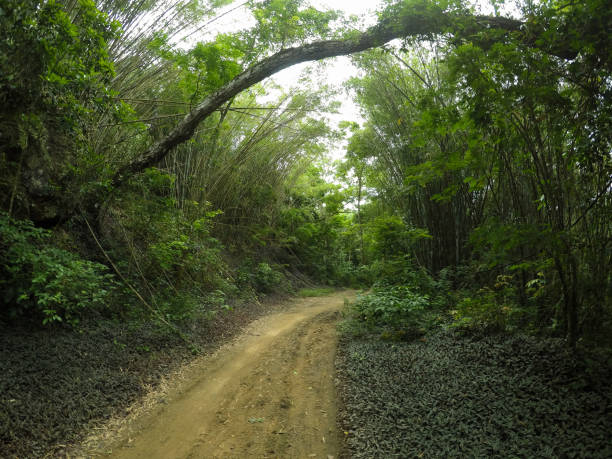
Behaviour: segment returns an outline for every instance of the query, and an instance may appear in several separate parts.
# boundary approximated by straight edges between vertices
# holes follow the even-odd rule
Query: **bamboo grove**
[[[348,154],[374,195],[373,202],[400,217],[407,230],[426,229],[410,247],[415,261],[430,272],[450,274],[455,290],[467,289],[454,312],[457,321],[481,321],[502,329],[554,330],[567,336],[572,344],[585,335],[607,336],[610,324],[611,209],[610,116],[610,72],[609,35],[592,25],[603,19],[590,16],[604,5],[586,2],[565,6],[568,17],[554,17],[545,7],[523,11],[524,16],[535,15],[558,26],[547,39],[556,41],[555,34],[570,34],[587,47],[571,63],[512,41],[457,42],[452,38],[432,41],[418,49],[372,51],[355,58],[366,76],[350,83],[367,117],[367,124],[354,132]],[[581,32],[570,29],[581,24]]]
[[[209,317],[259,295],[309,282],[359,286],[408,285],[424,291],[453,325],[566,336],[571,346],[581,342],[604,345],[612,326],[612,207],[610,11],[605,1],[527,3],[508,16],[484,16],[463,2],[386,1],[377,25],[361,33],[337,11],[321,12],[299,0],[248,2],[234,6],[225,1],[149,2],[116,1],[24,2],[4,0],[0,3],[0,66],[0,180],[2,213],[0,231],[3,319],[76,324],[90,313],[184,324],[196,316]],[[264,79],[293,63],[350,53],[363,75],[350,81],[345,93],[355,97],[366,118],[362,126],[349,119],[339,131],[325,121],[341,93],[309,74],[290,91],[277,90]],[[247,10],[253,19],[250,27],[194,40],[217,20],[223,7]],[[325,152],[344,135],[349,139],[345,160],[331,166]]]

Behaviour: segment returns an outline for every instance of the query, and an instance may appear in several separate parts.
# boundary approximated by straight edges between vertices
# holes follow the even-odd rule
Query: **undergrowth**
[[[431,330],[448,321],[448,315],[446,309],[449,297],[444,279],[436,281],[426,271],[414,269],[410,264],[406,265],[402,260],[401,265],[390,266],[397,271],[397,266],[401,266],[401,270],[390,276],[392,280],[386,279],[375,284],[370,291],[358,296],[355,302],[345,307],[345,320],[338,325],[341,332],[353,337],[375,336],[390,340],[410,340],[424,335]]]
[[[436,279],[410,266],[391,265],[393,274],[345,307],[345,319],[338,325],[342,335],[337,364],[343,410],[340,416],[350,456],[357,458],[418,457],[426,458],[471,457],[576,457],[603,458],[612,456],[612,443],[608,437],[612,427],[612,355],[582,348],[572,351],[564,340],[530,334],[534,317],[529,311],[531,303],[522,306],[510,278],[499,275],[490,287],[451,289],[454,273],[445,270]]]
[[[324,296],[335,292],[335,288],[329,287],[320,287],[316,288],[303,288],[297,291],[297,295],[301,297],[315,297]]]
[[[562,340],[500,334],[477,339],[448,330],[436,332],[410,343],[343,338],[337,361],[343,410],[341,420],[350,455],[355,458],[417,457],[428,458],[469,457],[568,457],[603,458],[612,456],[611,430],[612,371],[610,366],[601,365],[587,369],[582,357],[568,353]]]
[[[109,296],[117,286],[115,279],[106,266],[92,261],[85,260],[73,253],[55,246],[51,243],[51,232],[34,226],[30,221],[12,219],[4,212],[0,212],[0,287],[4,307],[1,314],[11,319],[24,317],[40,321],[44,324],[55,322],[66,322],[72,325],[77,325],[82,316],[92,311],[106,308]]]

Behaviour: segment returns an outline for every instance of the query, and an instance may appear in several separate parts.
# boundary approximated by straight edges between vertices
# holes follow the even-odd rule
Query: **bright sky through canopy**
[[[339,86],[352,77],[357,75],[357,69],[353,66],[349,57],[339,57],[326,60],[326,66],[311,62],[295,65],[276,74],[270,79],[287,91],[296,86],[303,71],[316,65],[316,70],[312,76],[322,83]],[[377,21],[374,12],[380,7],[380,0],[310,0],[307,4],[319,10],[341,10],[346,16],[355,15],[360,17],[363,23],[362,28],[372,25]],[[234,2],[226,7],[220,18],[214,22],[207,31],[212,34],[238,30],[248,26],[251,18],[246,8],[236,8],[238,3]],[[340,97],[342,103],[338,114],[328,114],[330,121],[335,125],[342,120],[353,121],[362,121],[358,108],[349,96]],[[331,153],[335,160],[344,155],[344,145],[339,145]]]

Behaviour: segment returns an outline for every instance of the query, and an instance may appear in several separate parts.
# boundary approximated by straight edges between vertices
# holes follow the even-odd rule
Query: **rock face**
[[[43,224],[58,220],[60,211],[57,205],[61,202],[58,198],[58,186],[53,185],[54,181],[52,177],[53,167],[53,162],[51,159],[33,155],[25,161],[27,167],[22,171],[22,181],[26,197],[27,211],[29,218],[35,222]]]
[[[13,183],[7,193],[3,193],[9,200],[5,209],[11,208],[13,215],[29,219],[39,226],[50,227],[64,220],[72,214],[75,208],[71,184],[70,169],[60,156],[53,157],[48,153],[29,154],[24,158],[22,167],[18,167],[11,175],[19,177],[17,186]],[[10,200],[14,202],[10,206]]]
[[[2,208],[17,217],[28,218],[40,226],[50,226],[62,220],[69,212],[67,185],[71,182],[71,170],[69,157],[74,154],[75,146],[71,139],[63,139],[61,135],[53,135],[52,125],[54,120],[37,120],[36,124],[10,120],[3,120],[0,133],[0,167],[2,171],[0,178],[0,202]]]

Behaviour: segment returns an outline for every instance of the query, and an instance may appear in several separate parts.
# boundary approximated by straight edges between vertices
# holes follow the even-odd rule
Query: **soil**
[[[213,355],[202,357],[187,368],[181,379],[153,409],[122,427],[120,436],[98,445],[95,455],[122,458],[186,458],[305,457],[334,458],[340,455],[343,435],[336,426],[337,406],[334,379],[334,362],[338,340],[336,326],[345,298],[353,296],[353,292],[340,292],[328,296],[295,300],[289,309],[256,320],[232,342],[222,347]]]
[[[0,361],[3,367],[0,376],[0,458],[84,457],[131,420],[155,407],[166,395],[167,389],[180,380],[186,368],[199,359],[178,335],[159,322],[148,320],[111,319],[92,315],[81,322],[76,329],[58,324],[46,326],[29,322],[0,323]],[[260,302],[235,302],[231,311],[219,311],[212,319],[200,317],[182,325],[182,333],[207,356],[241,333],[252,321],[265,315],[287,310],[287,295],[269,295]]]

